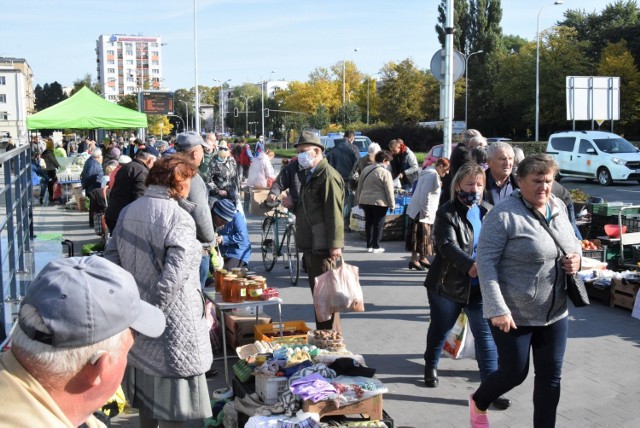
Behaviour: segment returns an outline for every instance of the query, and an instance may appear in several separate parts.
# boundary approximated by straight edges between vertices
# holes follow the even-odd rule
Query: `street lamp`
[[[185,104],[186,118],[186,129],[184,129],[184,132],[188,132],[189,116],[188,108],[188,104],[187,102],[182,100],[177,100],[182,103]]]
[[[465,117],[464,115],[465,121],[465,128],[468,129],[468,93],[468,61],[470,57],[476,54],[480,54],[483,53],[483,50],[478,50],[467,55],[463,55],[465,59]]]
[[[558,0],[553,3],[545,5],[540,9],[537,18],[536,36],[537,36],[536,63],[536,82],[535,105],[535,142],[539,142],[539,69],[540,61],[539,57],[540,53],[540,33],[539,29],[540,21],[540,17],[542,12],[545,7],[555,5],[562,5],[564,0]]]
[[[344,57],[342,65],[343,65],[342,82],[342,100],[344,106],[346,99],[346,56]],[[354,47],[353,52],[358,52],[359,48],[355,48]]]
[[[224,136],[224,105],[223,88],[224,84],[229,82],[233,79],[221,80],[213,78],[212,81],[220,83],[219,99],[220,105],[219,109],[221,128],[221,132]]]
[[[237,97],[242,98],[245,100],[245,136],[247,136],[249,135],[248,124],[248,100],[251,98],[240,95]]]
[[[264,84],[268,82],[261,81],[261,134],[264,138],[265,129],[265,125],[264,106]],[[271,70],[270,73],[270,78],[271,80],[271,75],[277,72],[277,70]]]

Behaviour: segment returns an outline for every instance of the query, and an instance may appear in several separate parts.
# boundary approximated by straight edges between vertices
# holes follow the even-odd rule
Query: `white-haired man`
[[[4,403],[0,425],[10,427],[104,427],[92,414],[110,399],[120,384],[127,362],[127,354],[134,341],[134,331],[152,337],[160,337],[165,327],[165,317],[159,309],[141,300],[135,280],[125,270],[101,257],[93,256],[62,259],[48,263],[29,287],[21,305],[16,327],[12,339],[12,348],[0,356],[0,390]]]

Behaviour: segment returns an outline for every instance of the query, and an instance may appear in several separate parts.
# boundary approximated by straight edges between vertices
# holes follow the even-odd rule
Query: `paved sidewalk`
[[[354,232],[347,235],[345,261],[359,266],[366,304],[366,313],[343,314],[343,327],[348,350],[364,355],[368,365],[376,368],[378,377],[389,387],[389,393],[384,396],[384,408],[394,420],[396,427],[468,427],[467,397],[478,386],[479,376],[475,361],[442,359],[439,369],[440,387],[433,389],[423,387],[423,355],[429,315],[425,289],[422,285],[425,273],[407,270],[408,256],[401,241],[385,242],[386,253],[370,254],[363,251],[363,240]],[[563,374],[562,392],[558,413],[557,427],[640,427],[640,321],[632,318],[628,310],[610,307],[596,301],[590,307],[578,309],[570,308],[570,332]],[[306,276],[302,276],[297,287],[291,286],[283,263],[279,262],[271,273],[265,273],[258,250],[260,217],[248,215],[248,222],[254,250],[251,269],[265,274],[270,286],[278,287],[284,300],[282,311],[284,320],[304,320],[313,328],[313,310]],[[490,412],[492,427],[532,427],[532,409],[533,369],[525,383],[506,395],[514,401],[512,407],[505,411]],[[56,206],[43,209],[44,226],[48,232],[58,230],[68,239],[79,243],[96,238],[88,227],[87,213],[67,212]],[[136,415],[127,415],[114,419],[113,427],[138,427]],[[212,390],[224,386],[222,361],[217,361],[220,374],[211,381]],[[41,233],[36,209],[36,234]],[[76,243],[76,255],[82,246]],[[277,314],[267,311],[275,319]]]

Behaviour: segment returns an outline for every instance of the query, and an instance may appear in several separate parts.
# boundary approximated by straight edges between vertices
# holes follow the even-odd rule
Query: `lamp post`
[[[194,89],[195,95],[195,108],[194,112],[195,118],[195,131],[200,135],[200,117],[199,108],[200,100],[199,102],[198,65],[198,54],[197,31],[197,0],[193,0],[193,14],[194,26],[193,30],[194,44],[194,67],[195,85]]]
[[[366,123],[369,124],[370,110],[370,89],[371,77],[378,75],[380,73],[375,73],[372,75],[368,76],[367,83],[367,116]],[[377,83],[377,79],[374,78],[373,80]]]
[[[342,63],[343,67],[342,74],[342,100],[344,106],[346,99],[346,55]],[[359,48],[355,48],[354,47],[353,52],[358,52]]]
[[[269,83],[263,80],[261,83],[261,134],[264,138],[265,129],[265,125],[264,106],[264,87],[265,83]],[[273,74],[277,72],[277,70],[271,70],[270,73],[270,80],[272,75]]]
[[[185,128],[184,131],[184,132],[188,132],[189,116],[188,108],[188,104],[187,102],[182,100],[177,100],[185,104],[186,118],[186,126],[182,126]],[[183,125],[185,125],[184,122]]]
[[[221,128],[221,133],[224,134],[224,101],[223,90],[224,84],[229,82],[233,79],[222,80],[216,79],[211,79],[215,82],[216,82],[220,83],[219,100],[220,105],[219,109]]]
[[[537,20],[536,35],[537,39],[536,60],[536,82],[535,105],[535,142],[539,141],[539,85],[540,47],[540,33],[539,29],[540,21],[540,17],[542,12],[545,7],[555,5],[559,5],[563,4],[563,0],[558,0],[553,3],[545,5],[541,7],[537,16]]]
[[[239,95],[238,97],[244,99],[245,101],[245,136],[248,136],[249,132],[248,127],[248,101],[250,97],[249,98],[244,96]]]
[[[468,61],[470,57],[476,54],[480,54],[483,53],[483,50],[479,50],[466,55],[464,55],[465,61],[465,117],[464,115],[465,121],[465,128],[468,129]]]

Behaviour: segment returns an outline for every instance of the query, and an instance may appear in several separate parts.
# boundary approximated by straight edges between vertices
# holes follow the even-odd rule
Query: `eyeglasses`
[[[218,150],[227,151],[230,149],[223,147],[219,147]]]

